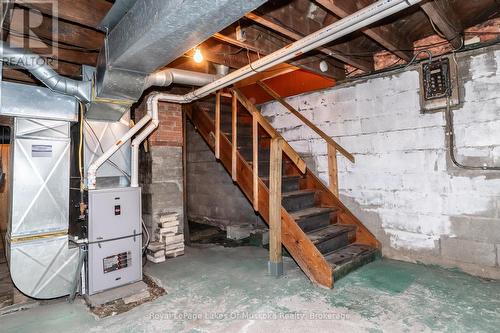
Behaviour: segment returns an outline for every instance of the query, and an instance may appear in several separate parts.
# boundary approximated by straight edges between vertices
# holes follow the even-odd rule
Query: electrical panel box
[[[140,188],[127,187],[96,190],[89,190],[88,195],[88,242],[89,240],[87,267],[88,277],[88,294],[91,295],[112,288],[142,280],[142,260],[141,205],[141,195]]]
[[[459,101],[457,73],[457,65],[454,61],[450,62],[450,58],[446,57],[442,57],[437,60],[430,61],[422,63],[420,74],[420,96],[422,109],[425,111],[437,110],[446,108],[448,101],[451,106],[457,105]]]

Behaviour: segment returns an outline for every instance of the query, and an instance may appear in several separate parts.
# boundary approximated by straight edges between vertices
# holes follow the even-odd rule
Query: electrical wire
[[[500,167],[483,165],[484,166],[478,166],[466,165],[460,162],[458,162],[455,153],[456,148],[455,143],[454,136],[453,113],[451,109],[450,96],[451,88],[448,84],[448,80],[445,80],[445,84],[447,84],[446,95],[447,96],[446,101],[445,120],[446,122],[447,134],[449,137],[449,150],[450,158],[454,165],[462,169],[471,170],[497,171],[500,171]],[[457,69],[457,76],[459,82],[460,80],[460,74],[458,62],[456,58],[456,52],[452,52],[452,58],[456,65]]]
[[[150,235],[144,222],[143,218],[141,218],[142,226],[146,234],[147,239],[142,249],[143,253],[144,253],[148,246],[150,241]]]
[[[79,102],[80,117],[79,136],[78,158],[78,165],[80,177],[80,192],[83,200],[83,193],[85,185],[84,186],[83,165],[82,161],[83,159],[83,128],[84,124],[83,119],[84,121],[83,112],[84,114],[83,106],[82,102]]]

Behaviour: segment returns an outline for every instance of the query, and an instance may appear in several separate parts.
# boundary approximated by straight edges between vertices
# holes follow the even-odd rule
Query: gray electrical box
[[[88,238],[89,242],[87,267],[88,277],[88,294],[91,295],[109,289],[142,280],[142,258],[141,254],[142,244],[141,221],[141,193],[140,188],[127,187],[95,190],[90,190],[88,194]]]
[[[456,106],[459,102],[458,79],[458,70],[457,63],[448,57],[444,56],[431,62],[429,61],[422,63],[420,71],[420,100],[423,111],[430,111],[441,110],[447,107],[448,100],[450,106]]]

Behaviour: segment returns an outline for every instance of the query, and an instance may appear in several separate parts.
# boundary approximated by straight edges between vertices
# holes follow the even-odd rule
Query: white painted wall
[[[444,113],[421,114],[419,100],[419,74],[415,69],[397,74],[391,74],[319,92],[288,98],[289,102],[356,157],[355,165],[339,155],[339,182],[341,198],[376,235],[383,243],[385,255],[394,257],[453,265],[481,275],[490,276],[497,274],[500,248],[500,173],[481,171],[464,171],[453,166],[448,156]],[[460,73],[463,83],[461,90],[463,104],[454,112],[458,159],[467,163],[500,165],[500,51],[497,47],[459,55]],[[322,139],[276,102],[262,106],[263,113],[300,154],[310,157],[309,167],[317,173],[324,182],[328,183],[326,147]]]

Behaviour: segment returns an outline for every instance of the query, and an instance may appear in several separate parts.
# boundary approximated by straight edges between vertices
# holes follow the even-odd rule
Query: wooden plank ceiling
[[[304,55],[291,64],[336,79],[345,79],[346,66],[368,72],[374,69],[373,54],[385,50],[407,62],[414,54],[413,45],[415,41],[434,34],[436,29],[456,48],[461,46],[460,36],[466,28],[499,16],[498,0],[435,0],[416,6],[356,33]],[[257,10],[247,15],[200,45],[206,60],[236,68],[244,66],[253,61],[342,18],[374,2],[374,0],[271,0]],[[103,45],[104,33],[96,29],[112,5],[112,1],[98,0],[58,0],[58,29],[57,42],[53,41],[51,8],[42,2],[34,2],[27,0],[16,0],[11,16],[4,24],[2,37],[16,43],[22,43],[29,39],[40,38],[43,42],[53,44],[57,49],[57,72],[72,77],[80,77],[81,65],[96,65],[98,52]],[[175,67],[206,72],[212,70],[206,63],[197,66],[189,57],[183,57],[167,65]],[[37,37],[22,34],[22,16],[28,14],[40,17],[41,24],[33,30]],[[8,80],[35,83],[35,79],[25,72],[4,67],[2,76]],[[244,30],[244,39],[236,40],[236,29]],[[320,64],[329,67],[325,72],[320,71]]]

